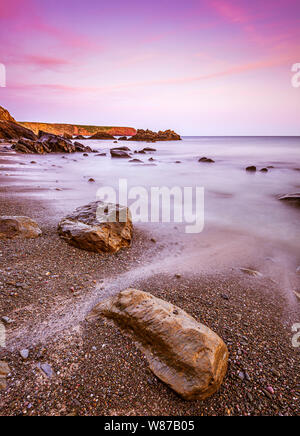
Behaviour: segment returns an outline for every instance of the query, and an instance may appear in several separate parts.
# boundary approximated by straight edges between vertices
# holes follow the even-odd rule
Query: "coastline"
[[[56,229],[60,216],[80,201],[67,180],[60,179],[58,192],[52,160],[44,160],[43,167],[29,162],[37,160],[36,156],[9,155],[5,152],[0,158],[1,173],[0,200],[1,214],[27,215],[37,220],[44,233],[39,240],[0,242],[0,252],[6,263],[1,265],[2,279],[0,297],[1,316],[7,316],[15,321],[7,327],[7,349],[0,351],[0,360],[6,359],[11,369],[11,376],[8,380],[8,389],[0,394],[0,415],[69,415],[217,415],[230,414],[295,415],[299,409],[299,350],[292,347],[291,325],[297,321],[297,306],[289,305],[280,285],[267,275],[261,278],[248,277],[238,270],[238,265],[264,268],[260,261],[265,255],[251,250],[241,263],[240,238],[237,243],[235,256],[223,263],[230,234],[222,241],[222,232],[215,236],[216,245],[208,246],[217,229],[211,228],[203,242],[202,264],[199,272],[197,255],[190,256],[191,245],[186,247],[179,234],[153,228],[136,226],[132,248],[110,257],[86,252],[70,247],[58,237]],[[127,286],[150,292],[179,306],[215,331],[224,339],[230,350],[230,363],[228,373],[220,391],[208,400],[189,403],[180,399],[150,372],[142,355],[127,338],[105,322],[90,325],[83,321],[89,309],[101,299]],[[50,380],[37,367],[42,362],[50,364],[55,374]],[[187,270],[180,271],[181,279],[175,277],[183,255],[192,259]],[[25,347],[30,350],[29,358],[23,361],[18,352]],[[272,395],[265,389],[271,385],[276,393]],[[36,173],[45,174],[45,179],[41,180]],[[240,373],[250,376],[241,380]],[[154,244],[150,239],[154,236],[158,242]],[[5,167],[11,175],[5,177]],[[205,266],[205,256],[209,260]]]

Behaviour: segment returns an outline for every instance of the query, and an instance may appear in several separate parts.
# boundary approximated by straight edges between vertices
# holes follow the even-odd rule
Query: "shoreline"
[[[229,236],[222,241],[222,231],[212,239],[216,228],[211,228],[202,243],[202,264],[199,269],[198,247],[185,243],[178,231],[170,238],[170,230],[137,225],[132,247],[112,256],[104,256],[79,250],[68,245],[57,236],[56,227],[59,220],[57,212],[67,198],[67,209],[75,202],[81,201],[63,179],[59,184],[63,191],[55,191],[50,162],[44,161],[44,167],[18,165],[23,156],[17,154],[13,164],[17,176],[0,176],[0,200],[1,214],[27,215],[38,220],[44,235],[36,240],[0,242],[0,253],[5,262],[1,267],[0,315],[12,318],[15,322],[7,327],[8,339],[7,349],[0,349],[0,360],[6,360],[11,369],[7,390],[0,393],[0,415],[174,415],[295,415],[299,410],[299,350],[292,347],[291,324],[298,322],[299,306],[287,303],[287,296],[283,291],[280,281],[276,282],[263,264],[266,272],[262,278],[247,277],[238,268],[240,258],[240,266],[257,267],[266,254],[262,251],[255,259],[255,244],[243,260],[240,244],[247,241],[242,238],[232,245],[235,255],[223,262],[227,249]],[[230,363],[228,372],[220,391],[206,401],[186,402],[180,399],[151,373],[142,355],[130,341],[114,327],[102,322],[90,325],[83,320],[89,309],[101,299],[128,286],[150,292],[177,305],[211,328],[223,338],[230,350]],[[41,362],[50,364],[56,374],[50,379],[37,367]],[[23,361],[18,351],[25,347],[31,351],[27,360]],[[32,194],[49,189],[51,179],[51,195],[41,198]],[[36,171],[51,173],[41,182],[36,182]],[[0,158],[1,173],[7,162],[5,152]],[[185,258],[190,266],[178,271]],[[276,394],[272,395],[265,390],[271,385]],[[59,204],[54,207],[55,195],[59,196]],[[239,373],[250,375],[242,380]],[[150,239],[154,236],[158,242],[154,244]],[[10,195],[13,182],[14,195]],[[182,277],[174,278],[179,271]],[[282,273],[279,264],[278,277]]]

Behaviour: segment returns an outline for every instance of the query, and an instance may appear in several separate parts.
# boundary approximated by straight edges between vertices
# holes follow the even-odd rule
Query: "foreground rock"
[[[27,154],[31,154],[64,153],[87,152],[92,152],[91,148],[80,143],[75,141],[74,143],[70,140],[63,137],[41,131],[40,130],[39,135],[37,140],[33,140],[21,139],[13,147],[16,151]]]
[[[198,162],[203,163],[215,163],[215,161],[213,159],[205,157],[203,157],[199,159]]]
[[[279,200],[284,201],[297,206],[300,206],[300,193],[294,193],[292,194],[287,194],[280,197],[279,196]]]
[[[132,336],[138,343],[148,360],[151,369],[155,375],[168,385],[182,397],[187,400],[205,399],[217,391],[220,387],[227,370],[228,360],[228,350],[223,340],[207,327],[201,324],[181,309],[148,293],[133,289],[127,289],[116,296],[97,305],[87,317],[88,322],[104,317],[112,320],[122,329]]]
[[[0,361],[0,390],[5,390],[7,386],[7,384],[6,379],[10,372],[10,369],[7,363],[3,361]]]
[[[136,135],[128,139],[130,141],[144,141],[149,142],[164,141],[168,141],[181,140],[181,138],[178,134],[171,130],[161,131],[157,133],[150,130],[146,130],[138,129]]]
[[[37,223],[30,218],[26,217],[8,216],[0,216],[0,239],[9,239],[22,238],[26,239],[35,238],[39,237],[42,233]]]
[[[133,230],[131,215],[129,209],[123,206],[97,201],[76,209],[73,214],[69,215],[60,222],[58,228],[59,235],[71,245],[84,250],[101,253],[105,252],[114,253],[123,248],[129,247],[131,243]]]

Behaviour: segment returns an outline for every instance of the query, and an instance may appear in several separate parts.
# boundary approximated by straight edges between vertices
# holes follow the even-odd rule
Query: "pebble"
[[[48,364],[47,363],[45,364],[40,364],[39,366],[42,371],[47,375],[47,377],[51,378],[53,375],[53,371],[52,367]]]
[[[12,324],[14,321],[8,317],[6,316],[5,316],[1,318],[2,322],[7,325]]]
[[[29,357],[29,350],[27,349],[23,349],[20,351],[20,355],[24,361],[25,360]]]

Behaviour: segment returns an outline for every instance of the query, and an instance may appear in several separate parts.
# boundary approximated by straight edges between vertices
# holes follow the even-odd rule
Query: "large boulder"
[[[116,325],[133,337],[147,357],[151,369],[155,375],[168,385],[182,397],[187,400],[205,399],[217,391],[220,387],[227,370],[228,360],[228,351],[226,345],[220,337],[207,327],[199,323],[184,311],[173,305],[148,293],[133,289],[128,289],[121,292],[116,296],[97,305],[87,316],[87,321],[93,321],[103,317],[113,320]]]
[[[70,215],[65,218],[59,223],[58,230],[59,235],[70,244],[78,248],[93,252],[104,253],[102,252],[114,253],[122,249],[130,246],[132,238],[133,229],[130,211],[127,207],[109,203],[105,203],[101,201],[96,201],[85,206],[78,208]]]
[[[21,216],[0,216],[0,239],[30,238],[35,238],[39,237],[42,233],[37,223],[30,218]]]
[[[130,141],[144,141],[148,142],[165,141],[181,140],[181,138],[178,134],[171,130],[162,131],[156,132],[149,130],[138,129],[136,135],[128,139]]]

